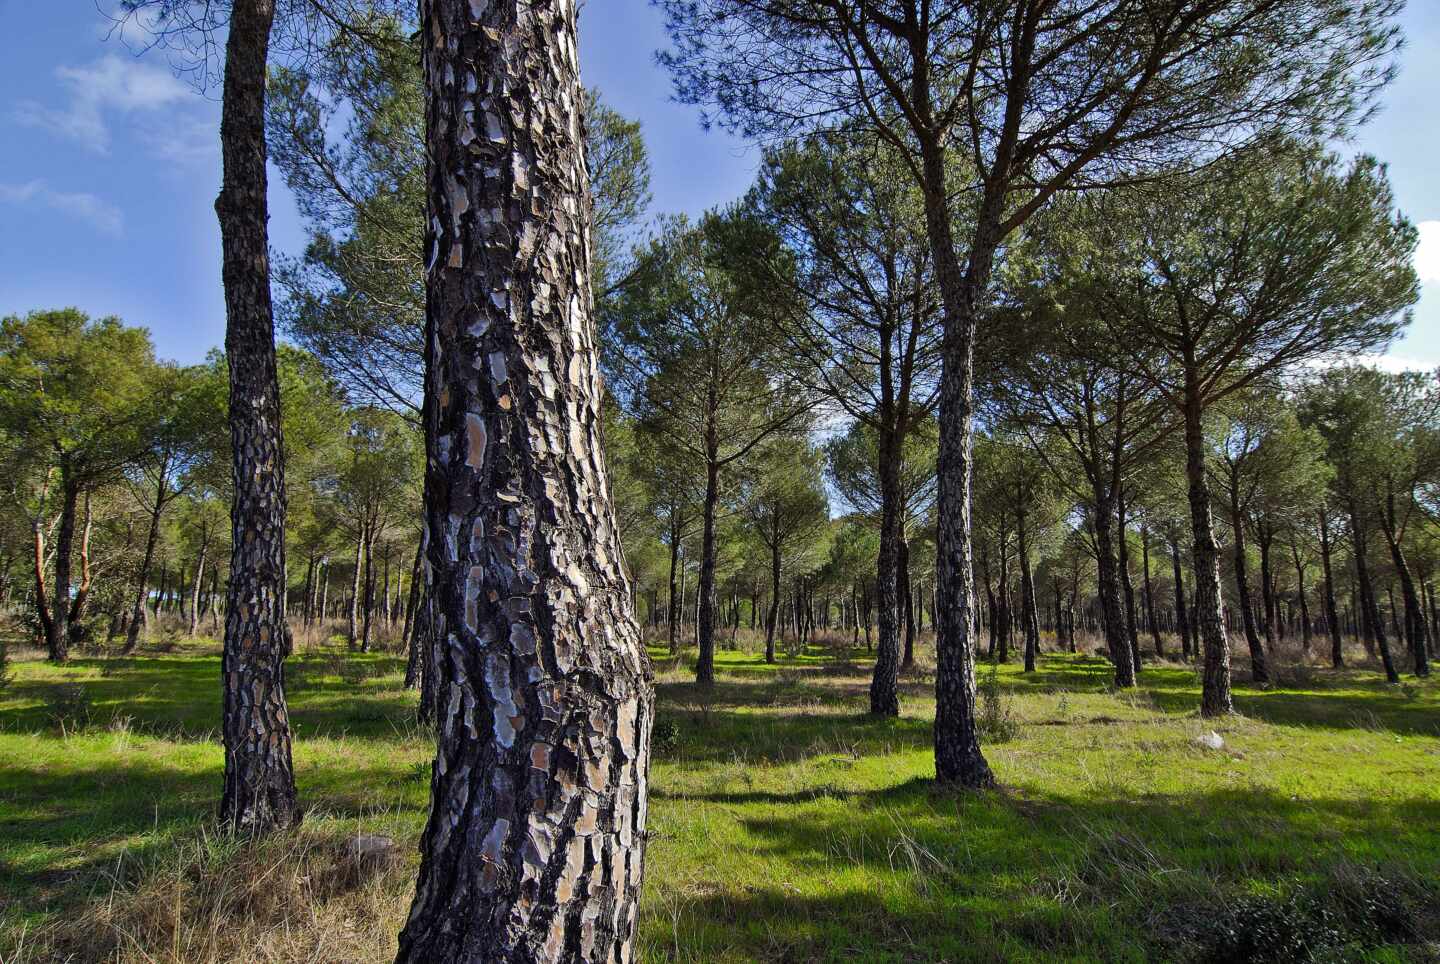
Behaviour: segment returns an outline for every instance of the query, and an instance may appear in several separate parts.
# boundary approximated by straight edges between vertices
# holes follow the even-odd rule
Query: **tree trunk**
[[[1218,716],[1233,712],[1230,672],[1230,654],[1223,616],[1218,551],[1211,512],[1211,500],[1205,465],[1205,442],[1201,420],[1202,412],[1197,378],[1192,370],[1186,373],[1186,396],[1184,410],[1187,484],[1193,541],[1193,571],[1196,583],[1196,596],[1193,611],[1198,653],[1203,654],[1202,699],[1201,716]]]
[[[196,635],[199,618],[201,596],[203,581],[206,570],[209,536],[208,528],[202,531],[202,540],[198,551],[195,576],[190,603],[190,610],[188,626],[188,636],[192,638]]]
[[[62,467],[62,507],[54,557],[55,573],[47,646],[49,659],[58,662],[68,661],[70,640],[69,617],[71,601],[71,578],[73,541],[80,486],[70,477],[68,468]]]
[[[600,445],[601,391],[590,301],[589,214],[573,4],[423,0],[422,9],[427,105],[431,269],[426,287],[432,433],[442,458],[432,464],[426,513],[429,532],[463,534],[429,541],[436,636],[447,640],[444,710],[415,900],[400,939],[397,962],[631,961],[643,867],[653,693],[647,659],[633,611]]]
[[[359,641],[360,609],[366,526],[363,520],[357,528],[348,617],[348,647],[354,649]]]
[[[1251,658],[1253,683],[1262,687],[1268,687],[1271,683],[1266,652],[1257,630],[1249,585],[1244,520],[1238,497],[1238,483],[1232,478],[1231,482],[1230,508],[1233,533],[1233,552],[1238,605]]]
[[[419,631],[422,587],[425,581],[424,568],[425,538],[417,539],[417,547],[412,566],[411,582],[401,632],[407,648],[407,659],[404,686],[408,689],[416,688],[424,671],[424,660],[422,639]]]
[[[876,599],[878,630],[876,656],[869,693],[871,714],[878,716],[899,716],[898,672],[901,657],[899,634],[900,609],[899,604],[901,556],[903,541],[901,495],[899,472],[899,445],[888,425],[882,424],[877,468],[881,495],[881,522],[877,563]]]
[[[1147,624],[1157,657],[1164,657],[1164,647],[1156,617],[1150,567],[1149,544],[1149,532],[1143,523],[1140,530],[1142,549],[1143,602]]]
[[[1171,552],[1172,576],[1174,583],[1176,622],[1178,633],[1181,637],[1182,657],[1188,663],[1193,655],[1190,622],[1186,607],[1186,598],[1178,537],[1170,542]]]
[[[160,523],[166,499],[168,466],[162,465],[159,469],[154,503],[152,508],[145,549],[138,575],[137,588],[131,619],[122,653],[126,655],[132,654],[138,645],[140,629],[144,618],[144,606],[147,594],[149,574],[158,540]],[[160,603],[157,598],[156,608],[158,613]]]
[[[1420,678],[1428,677],[1430,673],[1428,662],[1428,646],[1426,620],[1414,579],[1403,549],[1400,531],[1395,522],[1393,496],[1387,496],[1387,504],[1382,515],[1382,527],[1389,550],[1392,562],[1400,581],[1405,615],[1405,638],[1412,657],[1415,675]]]
[[[672,506],[670,530],[670,557],[668,607],[668,635],[670,656],[675,657],[679,652],[679,608],[682,597],[682,592],[677,585],[677,571],[680,547],[680,525],[677,520],[678,512]]]
[[[976,322],[990,278],[995,251],[1002,239],[998,221],[1004,200],[1003,191],[987,189],[966,267],[962,269],[955,247],[945,170],[946,158],[938,138],[922,143],[926,225],[943,305],[943,345],[939,408],[937,573],[936,708],[934,735],[937,782],[975,788],[994,786],[995,778],[981,751],[975,722],[976,686],[974,667],[975,598],[971,522],[973,403],[973,363]]]
[[[1278,605],[1275,597],[1272,558],[1274,535],[1267,526],[1257,534],[1257,541],[1260,554],[1262,602],[1262,620],[1261,629],[1267,651],[1273,654],[1277,635]]]
[[[1116,509],[1118,533],[1117,540],[1117,561],[1123,596],[1125,627],[1125,634],[1130,647],[1134,670],[1137,675],[1142,668],[1142,662],[1139,642],[1137,612],[1134,587],[1131,575],[1128,536],[1128,517],[1123,485],[1117,485],[1116,490]]]
[[[43,521],[37,518],[32,522],[33,552],[34,600],[42,634],[49,649],[49,658],[63,662],[68,652],[68,645],[57,650],[55,643],[57,639],[49,603],[49,592],[45,577],[45,539]]]
[[[775,637],[779,614],[779,603],[781,590],[782,560],[778,538],[771,547],[771,603],[766,628],[765,661],[769,663],[775,663]]]
[[[1331,659],[1333,668],[1340,668],[1344,666],[1342,642],[1342,628],[1337,609],[1332,566],[1332,550],[1330,538],[1327,512],[1322,510],[1319,515],[1320,548],[1322,565],[1324,598],[1323,603],[1324,615],[1331,644]]]
[[[300,820],[291,759],[291,737],[282,665],[292,646],[285,614],[285,493],[280,409],[268,267],[266,152],[264,125],[267,57],[275,0],[233,0],[229,19],[221,123],[223,187],[215,204],[222,232],[223,274],[227,315],[226,350],[230,381],[229,410],[233,458],[232,553],[225,610],[226,622],[222,663],[225,769],[220,818],[230,826],[256,832],[292,825]]]
[[[81,582],[75,594],[69,615],[69,638],[72,643],[80,642],[84,631],[84,620],[86,616],[92,582],[92,569],[90,555],[90,545],[93,521],[90,492],[86,490],[84,498],[84,518],[80,543]]]
[[[712,436],[707,462],[706,485],[703,508],[701,559],[697,605],[697,651],[696,678],[699,685],[707,687],[714,684],[714,631],[716,548],[715,518],[718,505],[719,467],[716,457],[717,449]]]
[[[1300,608],[1300,616],[1303,652],[1308,656],[1312,647],[1312,631],[1310,615],[1306,593],[1304,566],[1302,562],[1298,546],[1293,539],[1291,545],[1292,558],[1296,571],[1298,600]]]
[[[1136,686],[1132,647],[1128,636],[1122,590],[1111,527],[1116,516],[1108,493],[1103,491],[1103,485],[1097,485],[1095,494],[1097,503],[1092,518],[1097,558],[1097,577],[1107,648],[1115,669],[1116,687],[1127,688]]]
[[[1350,508],[1353,544],[1363,622],[1367,628],[1367,636],[1373,638],[1380,654],[1387,680],[1391,684],[1399,684],[1399,675],[1394,663],[1375,599],[1372,578],[1369,570],[1367,535],[1358,507],[1352,502]]]
[[[901,668],[908,668],[914,665],[914,645],[917,629],[908,541],[902,532],[898,545],[898,552],[896,576],[897,600],[902,600],[904,628],[905,634],[901,662]]]
[[[1039,643],[1038,618],[1036,612],[1033,582],[1029,554],[1028,535],[1026,525],[1026,514],[1023,510],[1017,513],[1017,549],[1020,564],[1021,584],[1022,620],[1025,632],[1024,659],[1024,672],[1035,672]]]

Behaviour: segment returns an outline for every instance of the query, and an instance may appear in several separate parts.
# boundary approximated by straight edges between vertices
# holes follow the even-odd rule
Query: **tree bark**
[[[1301,612],[1300,618],[1302,637],[1302,648],[1304,653],[1309,654],[1312,647],[1312,629],[1309,609],[1307,600],[1304,568],[1298,546],[1293,539],[1290,546],[1297,577],[1297,588],[1298,600]]]
[[[898,441],[884,417],[879,442],[879,462],[877,466],[881,501],[881,521],[877,562],[877,648],[869,693],[871,714],[878,716],[899,716],[898,676],[900,659],[899,623],[900,617],[899,600],[902,533],[901,498],[899,471],[900,454]]]
[[[1394,663],[1375,597],[1368,559],[1368,533],[1364,526],[1359,507],[1352,501],[1350,508],[1352,536],[1362,616],[1368,636],[1372,637],[1380,654],[1387,681],[1392,684],[1399,684],[1399,675]]]
[[[422,9],[427,106],[429,227],[427,297],[430,415],[438,457],[429,468],[427,508],[435,636],[446,641],[439,743],[416,895],[399,947],[398,962],[631,961],[642,875],[653,693],[648,662],[633,611],[600,443],[601,393],[590,296],[588,186],[583,156],[574,4],[512,0],[423,0]]]
[[[1181,640],[1183,659],[1188,662],[1192,654],[1190,623],[1186,608],[1186,599],[1178,538],[1170,542],[1171,552],[1172,576],[1174,584],[1176,623]]]
[[[81,581],[76,591],[69,615],[69,638],[72,643],[80,642],[85,631],[84,622],[87,612],[92,582],[92,570],[90,554],[90,546],[93,521],[90,491],[84,493],[84,514],[80,542],[80,557]]]
[[[1017,513],[1017,550],[1019,557],[1021,581],[1022,622],[1025,634],[1024,655],[1024,672],[1035,672],[1039,645],[1039,630],[1029,552],[1028,536],[1026,524],[1026,512],[1022,510]]]
[[[781,589],[782,561],[778,537],[771,548],[771,603],[766,628],[765,661],[769,663],[775,663],[775,637],[779,614],[779,604]]]
[[[998,185],[988,185],[965,269],[961,267],[954,243],[943,147],[937,138],[922,141],[926,225],[943,305],[943,344],[939,410],[937,573],[936,708],[934,735],[937,782],[971,788],[993,787],[996,780],[980,748],[976,726],[976,685],[974,665],[976,619],[973,577],[972,513],[973,358],[977,319],[993,268],[994,254],[1002,239],[999,220],[1005,193]]]
[[[1386,504],[1382,512],[1382,528],[1394,567],[1401,585],[1405,616],[1405,638],[1412,657],[1414,673],[1419,678],[1429,677],[1426,621],[1413,576],[1403,549],[1400,530],[1396,523],[1393,494],[1387,494]]]
[[[138,645],[140,629],[144,619],[144,607],[148,589],[148,580],[159,535],[160,522],[167,497],[167,478],[168,466],[162,464],[157,473],[158,478],[145,549],[138,574],[136,594],[131,618],[122,652],[126,655],[132,654]],[[160,604],[157,598],[157,612]]]
[[[357,529],[348,616],[348,646],[353,650],[359,641],[360,609],[365,539],[365,523],[361,520]]]
[[[1092,519],[1097,559],[1097,578],[1102,616],[1108,652],[1114,665],[1116,686],[1123,688],[1135,687],[1136,683],[1132,649],[1128,635],[1112,529],[1115,513],[1109,494],[1100,483],[1095,487],[1096,506]]]
[[[697,607],[697,652],[696,679],[700,686],[708,687],[714,684],[714,633],[716,546],[715,520],[719,496],[718,440],[712,428],[707,450],[708,454],[702,525],[702,540]]]
[[[1143,523],[1140,532],[1142,551],[1143,602],[1148,630],[1151,636],[1157,657],[1164,657],[1163,643],[1156,618],[1150,567],[1149,542],[1149,531]]]
[[[1130,648],[1134,671],[1137,675],[1142,667],[1134,586],[1131,575],[1128,536],[1128,517],[1123,484],[1116,485],[1116,515],[1118,530],[1116,545],[1118,571],[1122,589],[1125,635]]]
[[[1193,571],[1196,583],[1196,596],[1193,611],[1198,647],[1203,656],[1201,716],[1218,716],[1233,713],[1233,699],[1231,694],[1230,655],[1223,616],[1219,568],[1219,553],[1214,534],[1210,494],[1205,465],[1205,442],[1201,421],[1202,410],[1197,379],[1192,368],[1187,365],[1185,402],[1184,409],[1187,483],[1193,541]]]
[[[275,0],[234,0],[229,19],[221,121],[223,186],[215,205],[222,233],[223,275],[227,315],[226,349],[230,380],[229,411],[233,455],[232,552],[225,610],[226,622],[222,663],[225,766],[220,818],[230,826],[254,832],[292,825],[300,820],[291,759],[291,736],[282,665],[292,646],[286,619],[285,530],[286,503],[280,406],[269,279],[266,150],[264,127],[267,58]]]
[[[47,643],[49,660],[62,663],[68,660],[70,639],[69,620],[71,601],[71,576],[74,533],[80,486],[72,477],[67,466],[62,466],[61,474],[62,506],[57,535],[54,559],[55,573]]]
[[[1333,668],[1340,668],[1344,666],[1342,639],[1342,628],[1337,609],[1332,566],[1332,549],[1329,530],[1328,513],[1322,509],[1319,514],[1320,547],[1323,577],[1324,607],[1324,616],[1331,645],[1331,659]]]
[[[1230,510],[1233,533],[1233,551],[1237,597],[1244,632],[1250,652],[1253,682],[1262,687],[1268,687],[1271,681],[1265,649],[1258,634],[1249,586],[1244,517],[1239,503],[1238,482],[1231,478]]]

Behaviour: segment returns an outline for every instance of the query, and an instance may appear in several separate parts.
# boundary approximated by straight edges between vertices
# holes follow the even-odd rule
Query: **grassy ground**
[[[1098,657],[1047,655],[1034,675],[1005,664],[988,686],[993,718],[1011,717],[1014,738],[986,747],[1004,791],[982,795],[947,795],[931,788],[931,680],[922,670],[905,678],[902,718],[878,722],[863,715],[868,669],[860,656],[813,648],[770,668],[751,653],[721,651],[717,687],[698,692],[683,665],[659,665],[659,707],[641,952],[644,959],[701,961],[1297,959],[1432,960],[1440,917],[1440,684],[1428,681],[1385,687],[1375,672],[1290,668],[1282,687],[1264,693],[1237,686],[1238,717],[1214,724],[1195,717],[1199,686],[1191,669],[1173,664],[1147,669],[1137,692],[1116,694]],[[218,665],[213,643],[134,659],[78,659],[63,667],[22,660],[0,702],[0,960],[389,961],[409,899],[428,790],[431,738],[411,725],[413,696],[401,689],[399,659],[318,651],[294,660],[290,686],[299,790],[311,811],[301,831],[257,845],[216,836],[209,822],[220,782]],[[390,866],[356,865],[345,845],[357,832],[394,836],[404,857]],[[1225,742],[1219,751],[1196,742],[1214,728]]]

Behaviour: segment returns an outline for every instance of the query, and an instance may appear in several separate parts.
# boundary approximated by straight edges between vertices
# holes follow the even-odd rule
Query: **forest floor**
[[[1114,692],[1106,662],[1094,656],[1046,655],[1033,675],[1013,663],[980,671],[992,739],[985,751],[1004,789],[984,794],[938,792],[931,782],[932,679],[922,666],[904,677],[900,719],[868,719],[865,653],[814,647],[767,667],[755,653],[721,650],[714,690],[696,690],[686,662],[657,664],[659,698],[640,956],[649,961],[1373,960],[1440,960],[1440,680],[1385,685],[1376,672],[1290,666],[1268,693],[1237,683],[1237,717],[1202,722],[1194,670],[1179,664],[1151,665],[1134,692]],[[301,829],[257,844],[218,835],[211,820],[220,785],[218,653],[212,640],[128,658],[78,658],[62,668],[25,658],[0,700],[0,961],[389,961],[409,902],[426,808],[433,737],[412,724],[414,695],[401,688],[402,661],[394,655],[351,655],[336,646],[297,654],[289,674],[297,779],[308,813]],[[383,834],[398,840],[401,856],[386,865],[356,864],[347,847],[356,834]]]

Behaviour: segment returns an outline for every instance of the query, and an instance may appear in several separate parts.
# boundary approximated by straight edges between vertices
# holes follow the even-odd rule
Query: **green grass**
[[[668,735],[654,762],[641,953],[645,960],[1141,960],[1193,955],[1206,947],[1205,925],[1229,908],[1248,929],[1247,903],[1322,902],[1345,917],[1346,958],[1400,960],[1421,953],[1383,927],[1363,933],[1376,901],[1433,901],[1440,876],[1440,685],[1424,680],[1389,688],[1373,672],[1305,670],[1269,693],[1237,685],[1238,718],[1200,721],[1195,673],[1177,665],[1148,668],[1136,692],[1114,693],[1106,663],[1094,657],[1046,656],[1034,675],[1003,665],[997,680],[1020,727],[1015,739],[985,748],[1004,790],[982,795],[938,792],[932,785],[930,678],[920,674],[905,679],[900,720],[865,717],[868,665],[815,649],[770,668],[756,654],[721,651],[714,690],[696,690],[683,667],[660,668],[657,732]],[[412,725],[414,697],[399,686],[403,665],[395,657],[321,654],[294,661],[290,685],[297,777],[311,815],[291,848],[256,852],[208,831],[220,780],[218,664],[212,646],[131,660],[81,658],[64,667],[17,661],[14,682],[0,701],[0,960],[48,953],[46,941],[78,922],[95,937],[79,958],[142,960],[246,959],[262,943],[267,959],[389,960],[406,909],[427,798],[431,740]],[[317,889],[316,881],[356,831],[396,836],[406,860],[371,881]],[[287,880],[306,911],[258,907],[256,877]],[[54,708],[79,686],[88,699],[88,726],[54,722]],[[238,904],[215,901],[213,887],[229,873],[250,880],[225,884],[249,895]],[[1213,728],[1225,739],[1220,752],[1195,743]],[[1433,903],[1420,913],[1433,925],[1440,913]]]

